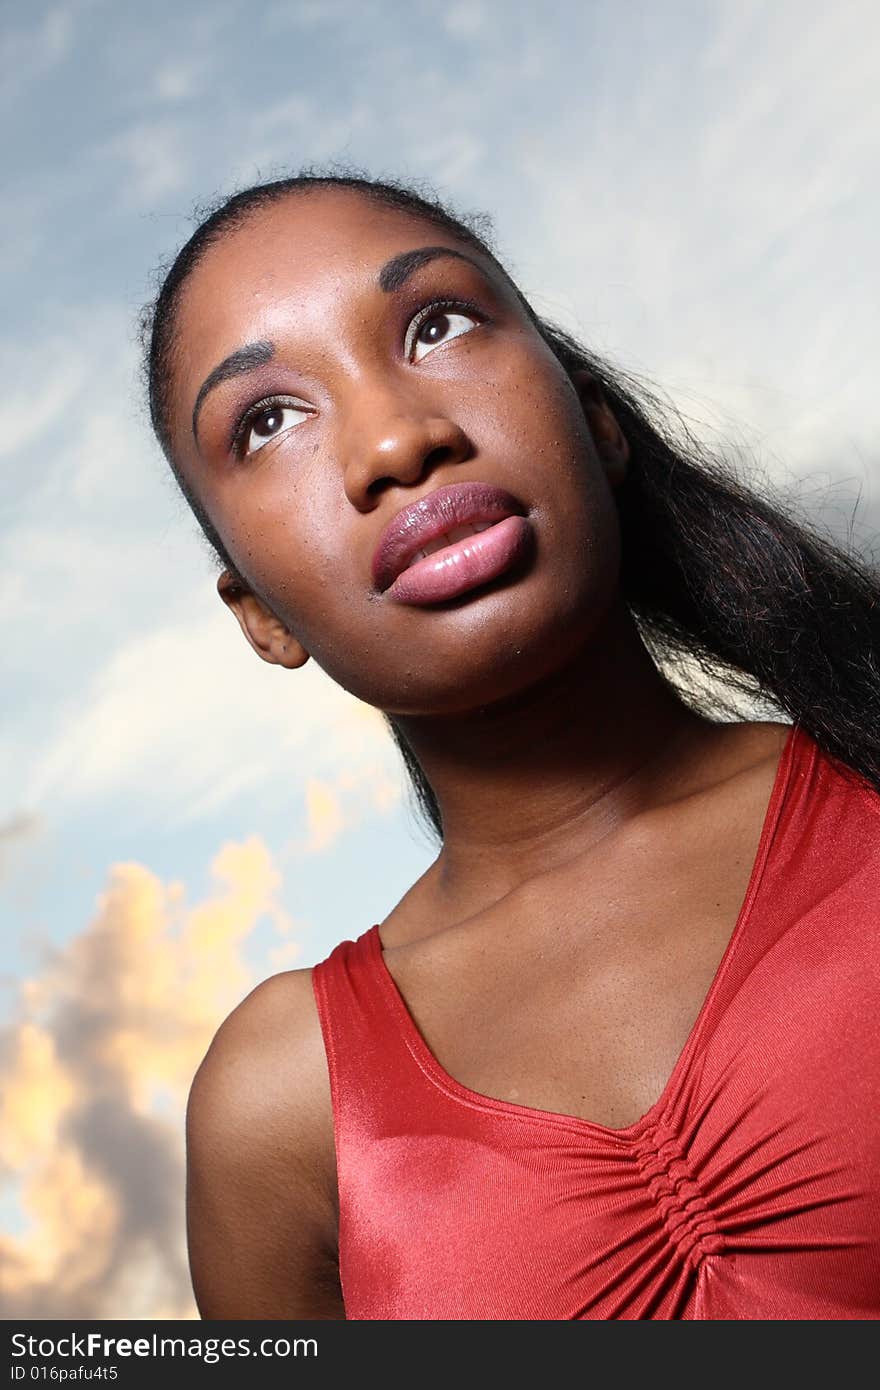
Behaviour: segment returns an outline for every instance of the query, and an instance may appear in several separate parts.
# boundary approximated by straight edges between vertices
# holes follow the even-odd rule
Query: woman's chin
[[[556,674],[561,674],[582,651],[596,627],[595,622],[569,620],[550,629],[545,625],[530,634],[507,634],[502,638],[486,636],[484,640],[461,645],[454,658],[443,662],[432,660],[408,677],[405,690],[377,692],[377,698],[368,700],[391,717],[439,718],[500,712],[503,705],[515,707],[519,700],[527,700],[530,691]]]

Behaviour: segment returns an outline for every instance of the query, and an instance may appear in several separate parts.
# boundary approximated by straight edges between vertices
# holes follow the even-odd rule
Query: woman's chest
[[[875,1022],[880,993],[877,940],[876,875],[832,875],[814,901],[777,876],[755,897],[714,981],[707,1007],[693,995],[702,1022],[650,1093],[637,1046],[630,1062],[643,1091],[607,1085],[621,1068],[619,1038],[609,1007],[595,1006],[618,1051],[605,1055],[577,1018],[585,996],[598,998],[595,976],[620,1000],[618,975],[638,977],[645,1038],[653,1045],[675,989],[658,983],[676,970],[626,971],[619,948],[599,964],[616,909],[582,928],[597,963],[592,978],[567,951],[569,925],[560,924],[556,948],[545,933],[532,979],[543,1000],[529,1028],[510,1026],[503,1011],[526,1014],[532,1007],[502,951],[494,950],[495,984],[482,973],[480,990],[461,973],[447,984],[461,996],[434,1014],[445,1031],[432,1045],[456,1083],[448,1083],[398,1009],[393,1009],[402,1049],[386,1051],[387,1078],[368,1077],[339,1134],[344,1203],[341,1255],[349,1317],[709,1318],[876,1317],[880,1267],[880,1056]],[[518,1082],[505,1048],[523,1048],[515,1060],[538,1093],[502,1094],[502,1085]],[[562,1056],[587,1081],[551,1090]],[[588,1060],[559,1050],[568,1029],[579,1029]],[[672,914],[666,921],[671,963],[683,941]],[[597,1108],[622,1096],[632,1113],[601,1116]],[[543,1042],[549,1051],[530,1071],[530,1056]],[[606,1086],[592,1085],[589,1066],[601,1071]],[[481,965],[476,951],[469,961],[475,978]],[[488,1041],[475,1067],[475,1042]],[[545,1026],[554,1006],[559,1026]],[[567,958],[571,979],[557,969]]]
[[[477,1093],[516,1104],[583,1118],[610,1128],[624,1128],[640,1118],[659,1097],[691,1033],[727,949],[747,893],[761,828],[759,816],[729,830],[724,854],[705,843],[659,853],[655,845],[568,871],[468,922],[462,930],[429,938],[410,951],[389,952],[385,962],[425,1043],[442,1068],[460,1084]]]

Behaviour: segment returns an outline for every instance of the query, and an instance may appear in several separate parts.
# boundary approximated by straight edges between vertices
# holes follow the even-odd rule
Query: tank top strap
[[[381,950],[378,923],[355,939],[340,941],[327,958],[312,968],[312,982],[328,1065],[337,1137],[363,1128],[369,1114],[372,1125],[381,1127],[386,1122],[398,1127],[411,1102],[418,1110],[437,1103],[438,1097],[409,1051],[379,973]]]

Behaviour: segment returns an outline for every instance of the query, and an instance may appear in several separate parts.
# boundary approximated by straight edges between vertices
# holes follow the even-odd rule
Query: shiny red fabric
[[[340,1201],[340,1277],[348,1319],[870,1319],[880,1312],[880,795],[850,778],[795,724],[783,750],[741,912],[706,999],[662,1095],[641,1119],[623,1130],[483,1096],[454,1081],[431,1054],[384,962],[378,925],[337,946],[312,975],[330,1073]]]

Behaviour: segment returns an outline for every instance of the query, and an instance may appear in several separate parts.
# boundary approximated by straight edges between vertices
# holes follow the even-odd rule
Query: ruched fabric
[[[330,1074],[340,1206],[339,1257],[346,1317],[359,1319],[870,1319],[880,1311],[880,796],[829,757],[795,724],[781,756],[741,911],[703,1006],[661,1096],[640,1120],[622,1130],[481,1095],[448,1076],[423,1040],[383,959],[378,924],[337,946],[311,974]]]

